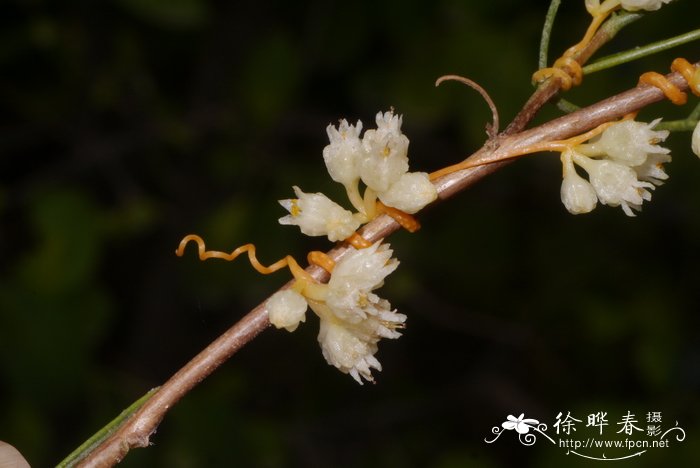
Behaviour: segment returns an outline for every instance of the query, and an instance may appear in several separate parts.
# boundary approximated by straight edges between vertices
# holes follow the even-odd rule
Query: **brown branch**
[[[528,111],[520,116],[501,134],[467,159],[479,165],[444,176],[434,181],[440,200],[448,199],[510,162],[506,161],[494,162],[504,155],[539,142],[566,139],[585,132],[604,122],[612,120],[664,99],[663,93],[656,88],[646,85],[639,86],[568,115],[527,131],[522,131],[534,114],[557,90],[553,79],[551,84],[539,88],[525,107]],[[241,348],[270,325],[263,302],[202,351],[165,383],[130,419],[79,464],[84,467],[110,467],[122,460],[131,448],[148,447],[150,439],[167,412],[186,394],[215,370]],[[401,228],[393,219],[385,215],[381,215],[363,227],[359,232],[368,241],[377,242]],[[305,270],[320,282],[328,281],[328,273],[316,266],[310,266]],[[350,248],[344,244],[339,244],[327,253],[334,260],[339,261]],[[673,83],[683,90],[687,89],[687,82],[675,73],[667,76]],[[290,287],[291,282],[280,288]]]

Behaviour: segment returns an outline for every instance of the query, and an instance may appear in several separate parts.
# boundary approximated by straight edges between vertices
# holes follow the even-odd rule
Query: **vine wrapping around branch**
[[[550,84],[540,87],[528,101],[522,111],[505,131],[467,159],[477,165],[437,178],[434,182],[440,200],[446,200],[512,161],[499,160],[505,155],[544,141],[565,139],[585,132],[607,121],[618,118],[666,98],[659,89],[646,85],[641,85],[595,104],[532,129],[521,132],[540,107],[550,100],[559,90],[552,79]],[[131,448],[148,446],[150,438],[169,409],[194,387],[203,380],[241,348],[270,325],[264,302],[251,311],[196,356],[172,377],[126,422],[108,439],[96,448],[79,466],[100,467],[112,466],[122,460]],[[382,214],[357,231],[366,241],[375,242],[386,237],[401,227],[391,216]],[[313,265],[306,269],[307,274],[320,282],[328,282],[329,275],[323,268]],[[346,244],[338,244],[326,254],[336,263],[344,256],[350,247]],[[687,83],[677,72],[667,76],[670,81],[683,90],[687,89]],[[606,40],[594,40],[589,47],[599,48]],[[588,58],[593,50],[585,50],[579,55]],[[289,288],[294,281],[290,281],[279,290]]]
[[[263,302],[251,311],[168,380],[146,404],[100,448],[91,454],[80,466],[100,467],[113,465],[121,460],[132,447],[148,447],[150,436],[155,430],[167,411],[183,396],[247,343],[270,325]],[[495,141],[495,145],[486,145],[467,159],[479,165],[438,178],[434,181],[440,200],[447,199],[501,168],[510,161],[498,161],[502,155],[544,141],[570,138],[606,122],[665,99],[663,92],[652,86],[642,85],[535,128],[513,135],[501,134]],[[401,227],[392,217],[381,215],[357,231],[368,241],[375,242],[386,237]],[[313,265],[306,269],[307,273],[319,282],[327,282],[329,274],[321,268]],[[341,244],[330,250],[327,255],[336,262],[342,258],[349,247]],[[687,83],[677,72],[667,76],[670,81],[683,90],[687,89]],[[279,289],[287,289],[291,282]]]

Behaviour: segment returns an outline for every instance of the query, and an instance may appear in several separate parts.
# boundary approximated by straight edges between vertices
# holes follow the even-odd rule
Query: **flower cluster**
[[[307,284],[298,281],[293,288],[277,292],[266,303],[270,321],[274,326],[292,331],[304,320],[308,306],[320,317],[320,330],[318,338],[323,355],[327,362],[345,373],[349,373],[361,385],[363,379],[373,381],[371,369],[381,370],[381,365],[374,355],[377,351],[380,338],[398,338],[401,334],[396,330],[402,327],[407,317],[391,309],[390,303],[376,295],[373,291],[381,286],[385,278],[397,268],[399,262],[393,258],[389,245],[377,242],[368,248],[360,250],[351,249],[335,266],[328,284]]]
[[[632,209],[640,210],[643,202],[651,199],[651,190],[668,178],[662,164],[672,161],[668,149],[656,145],[664,141],[669,132],[653,130],[660,118],[648,124],[631,120],[619,122],[607,128],[600,136],[588,143],[579,145],[562,152],[563,178],[561,189],[562,201],[569,212],[573,214],[587,213],[594,209],[598,201],[609,206],[621,206],[627,216],[635,216]],[[577,173],[575,165],[580,167],[590,176],[588,181]]]
[[[295,187],[296,199],[280,200],[282,205],[290,214],[280,219],[280,223],[298,225],[304,234],[315,236],[326,235],[332,242],[346,238],[364,222],[369,221],[375,214],[376,198],[386,205],[410,214],[415,213],[437,198],[437,193],[426,172],[408,172],[409,167],[407,155],[409,140],[401,131],[401,117],[390,111],[385,113],[379,112],[376,117],[377,128],[366,131],[361,139],[362,122],[358,121],[354,126],[343,119],[337,127],[329,124],[327,131],[330,143],[323,149],[323,157],[331,178],[344,186],[356,213],[350,212],[320,193],[308,194]],[[363,197],[360,193],[359,184],[360,180],[367,186]]]
[[[302,233],[312,236],[327,236],[330,241],[348,240],[360,225],[377,215],[377,198],[386,206],[409,215],[415,213],[437,198],[437,192],[427,173],[409,172],[408,155],[409,140],[401,131],[402,118],[390,111],[376,115],[377,128],[368,130],[361,136],[362,122],[351,125],[343,118],[337,127],[330,124],[327,128],[329,143],[323,150],[323,157],[331,178],[344,186],[355,213],[345,209],[321,193],[306,193],[294,185],[295,199],[279,200],[289,214],[279,219],[280,224],[299,226]],[[280,291],[269,298],[265,305],[270,322],[276,327],[294,331],[305,318],[307,309],[311,308],[320,319],[319,343],[326,361],[362,384],[364,380],[373,381],[372,369],[381,370],[381,365],[375,357],[381,338],[395,339],[400,336],[398,329],[403,328],[406,316],[391,309],[391,304],[374,293],[383,283],[385,278],[397,268],[399,262],[394,259],[389,245],[379,242],[360,250],[350,247],[336,264],[325,268],[332,273],[327,284],[320,284],[295,272],[296,279],[291,288]],[[366,186],[364,194],[360,194],[360,181]]]

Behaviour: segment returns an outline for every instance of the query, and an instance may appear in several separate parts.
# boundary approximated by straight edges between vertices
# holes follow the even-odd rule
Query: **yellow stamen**
[[[292,217],[296,217],[301,213],[301,209],[298,206],[298,199],[293,199],[295,200],[292,200],[290,213]]]

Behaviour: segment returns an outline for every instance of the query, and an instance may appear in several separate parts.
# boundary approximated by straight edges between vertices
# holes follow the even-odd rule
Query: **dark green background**
[[[376,112],[393,106],[403,115],[413,169],[430,171],[459,160],[483,144],[489,112],[475,92],[451,82],[436,90],[433,81],[446,72],[465,75],[481,83],[491,94],[507,123],[529,95],[546,3],[521,0],[464,1],[242,2],[183,0],[60,1],[14,0],[2,4],[0,35],[0,438],[13,444],[37,467],[56,463],[123,408],[169,376],[197,352],[289,278],[286,273],[260,277],[243,261],[198,263],[193,250],[182,260],[172,254],[183,234],[202,233],[211,248],[225,250],[253,241],[263,262],[330,246],[324,239],[309,239],[275,221],[285,213],[275,200],[290,197],[293,184],[343,200],[341,188],[330,181],[321,158],[326,125],[343,117],[370,125]],[[317,321],[312,315],[295,334],[268,329],[173,409],[152,439],[154,447],[132,451],[122,466],[429,466],[433,467],[560,466],[581,461],[543,440],[526,449],[509,433],[490,446],[482,440],[510,414],[536,418],[551,425],[560,410],[584,419],[589,412],[608,411],[611,428],[629,409],[642,421],[648,411],[662,411],[664,428],[678,422],[686,431],[686,440],[615,466],[691,465],[700,462],[699,360],[700,162],[689,150],[689,133],[669,137],[675,161],[667,167],[671,177],[637,218],[627,218],[620,208],[600,207],[586,216],[569,216],[559,201],[560,165],[556,155],[544,154],[519,161],[421,217],[424,227],[417,234],[397,233],[390,242],[402,264],[380,292],[410,319],[401,340],[382,342],[378,356],[384,367],[375,385],[360,386],[325,363],[316,342]],[[601,55],[698,28],[695,1],[679,1],[627,28]],[[671,53],[591,76],[569,97],[583,105],[631,87],[645,69],[665,71],[676,54],[699,60],[696,44]],[[587,22],[582,1],[566,1],[555,28],[551,54],[559,54],[582,34]],[[641,119],[682,117],[698,100],[680,109],[664,103],[642,112]],[[559,114],[550,106],[538,118],[538,122]],[[580,426],[580,438],[593,434]]]

